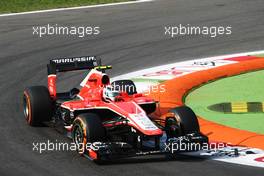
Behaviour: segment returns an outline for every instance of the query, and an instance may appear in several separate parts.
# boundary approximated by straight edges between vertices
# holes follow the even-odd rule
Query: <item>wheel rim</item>
[[[30,114],[29,104],[28,100],[26,96],[24,96],[23,99],[23,108],[24,114],[26,118],[27,122],[29,119],[29,112]]]
[[[79,126],[77,126],[74,131],[74,141],[76,145],[77,145],[79,150],[81,149],[82,145],[85,145],[83,143],[84,137],[82,128]]]
[[[178,122],[176,117],[174,118],[168,118],[166,121],[166,128],[169,129],[170,134],[173,134],[173,137],[178,136],[176,135],[180,136],[182,132],[181,131],[181,126],[179,122]]]

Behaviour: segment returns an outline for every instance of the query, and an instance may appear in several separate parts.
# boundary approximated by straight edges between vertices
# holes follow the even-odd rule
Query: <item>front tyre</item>
[[[193,111],[192,110],[192,109],[186,106],[181,106],[170,110],[171,116],[172,117],[167,118],[166,121],[166,126],[165,128],[169,138],[179,137],[177,142],[176,140],[178,151],[174,153],[174,150],[170,155],[173,157],[177,157],[177,152],[197,151],[202,149],[203,145],[208,144],[208,137],[202,134],[200,131],[199,123],[197,117]]]
[[[99,116],[97,114],[91,113],[83,113],[85,114],[81,114],[76,117],[73,123],[72,132],[72,138],[74,142],[77,146],[77,150],[80,155],[86,155],[88,156],[95,161],[99,160],[99,155],[98,157],[96,151],[92,151],[91,152],[90,147],[93,142],[101,142],[105,140],[106,138],[106,132],[104,127]]]
[[[200,129],[197,117],[193,111],[192,110],[192,109],[186,106],[180,106],[182,107],[177,107],[170,110],[170,112],[174,113],[177,124],[179,124],[181,133],[181,135],[185,135],[193,133],[199,133],[200,131]]]
[[[50,96],[48,89],[44,86],[31,86],[33,87],[29,87],[24,90],[23,99],[23,107],[24,115],[28,124],[31,126],[42,126],[43,122],[50,121],[52,117],[53,113],[53,102]]]

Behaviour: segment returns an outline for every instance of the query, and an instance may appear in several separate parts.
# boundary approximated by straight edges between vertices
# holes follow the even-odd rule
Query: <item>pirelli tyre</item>
[[[72,138],[77,147],[77,151],[80,155],[84,155],[89,157],[93,160],[95,161],[99,161],[100,159],[98,155],[97,157],[96,151],[94,151],[90,150],[92,145],[91,144],[95,142],[101,142],[105,141],[106,137],[106,131],[99,116],[97,114],[91,113],[85,113],[78,115],[75,119],[73,123],[72,132]]]
[[[197,117],[193,111],[192,110],[192,109],[186,106],[180,106],[182,107],[177,107],[170,110],[169,112],[170,112],[174,113],[175,119],[178,124],[179,124],[180,130],[181,135],[184,135],[194,133],[199,133],[200,131],[200,129]]]
[[[29,87],[24,90],[23,99],[23,107],[24,115],[28,124],[31,126],[42,126],[43,122],[50,121],[52,117],[54,108],[53,107],[53,103],[48,90],[45,86],[31,86],[33,87]]]

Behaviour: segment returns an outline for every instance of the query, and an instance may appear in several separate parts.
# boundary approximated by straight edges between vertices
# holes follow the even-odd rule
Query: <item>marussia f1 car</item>
[[[185,106],[173,108],[167,113],[159,117],[151,117],[151,114],[157,110],[157,102],[153,99],[137,92],[135,85],[132,80],[118,80],[110,83],[110,77],[104,72],[112,66],[101,66],[101,60],[92,56],[87,57],[83,57],[52,59],[47,66],[48,74],[48,86],[35,86],[29,87],[24,90],[23,103],[24,114],[27,122],[30,126],[40,126],[44,124],[49,124],[56,128],[63,130],[67,136],[71,138],[77,146],[77,150],[80,154],[89,158],[95,161],[103,161],[117,158],[151,154],[172,154],[171,150],[165,149],[168,144],[190,143],[203,144],[208,142],[208,138],[200,132],[198,121],[196,116],[190,108]],[[76,70],[86,70],[90,71],[80,85],[80,89],[74,88],[67,92],[58,93],[56,89],[56,73],[61,72],[74,71]],[[187,151],[178,151],[182,153]]]

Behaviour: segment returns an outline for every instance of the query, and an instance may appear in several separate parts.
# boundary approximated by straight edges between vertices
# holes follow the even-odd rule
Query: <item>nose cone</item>
[[[149,118],[146,114],[147,113],[143,112],[141,113],[135,114],[131,114],[129,115],[131,120],[138,128],[143,134],[148,135],[161,135],[163,134],[162,130],[157,127]]]

